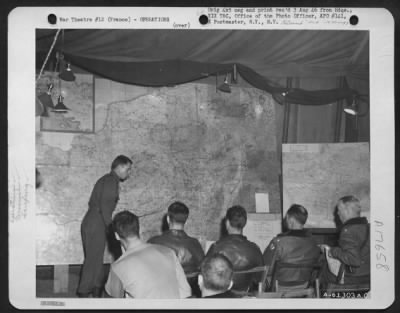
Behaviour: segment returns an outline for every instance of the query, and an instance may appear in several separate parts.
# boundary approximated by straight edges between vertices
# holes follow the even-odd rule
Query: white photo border
[[[394,288],[394,235],[395,231],[394,178],[395,145],[394,136],[394,18],[388,10],[376,8],[352,8],[353,14],[358,16],[360,23],[356,26],[330,23],[301,25],[301,29],[317,29],[370,30],[370,100],[372,104],[370,108],[371,193],[371,296],[367,299],[233,299],[229,301],[222,299],[147,300],[111,299],[95,299],[37,298],[35,290],[35,187],[35,103],[35,29],[40,28],[142,28],[174,29],[172,23],[151,23],[125,26],[113,23],[101,25],[93,23],[59,23],[53,26],[47,23],[47,16],[51,13],[68,16],[80,15],[94,18],[101,15],[121,16],[130,10],[133,15],[147,15],[155,10],[162,10],[164,16],[169,16],[176,22],[190,22],[190,29],[225,29],[229,28],[244,29],[239,25],[201,25],[198,21],[199,16],[207,13],[207,8],[195,7],[190,8],[112,7],[19,7],[11,11],[8,18],[8,84],[9,196],[11,200],[18,195],[18,217],[9,223],[9,300],[12,305],[20,309],[225,309],[313,309],[324,308],[347,309],[383,309],[391,305],[395,299]],[[375,249],[376,242],[384,246],[385,263],[389,268],[388,272],[378,265],[382,262],[382,252]],[[295,25],[268,25],[264,29],[300,29]],[[14,201],[9,207],[9,217],[15,216],[16,205]]]

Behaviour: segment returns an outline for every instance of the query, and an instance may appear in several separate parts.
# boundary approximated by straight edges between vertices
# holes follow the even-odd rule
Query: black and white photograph
[[[95,13],[75,8],[42,11],[47,23],[39,22],[33,16],[27,41],[32,69],[24,74],[32,92],[24,96],[31,105],[29,124],[21,133],[11,130],[15,146],[8,158],[15,160],[9,174],[11,201],[9,211],[10,247],[27,237],[32,246],[24,252],[22,248],[11,248],[10,259],[23,258],[24,270],[28,269],[31,282],[24,285],[36,307],[59,308],[115,308],[117,298],[122,308],[284,308],[292,299],[309,308],[332,306],[366,308],[377,301],[376,307],[386,307],[394,295],[393,240],[394,192],[394,159],[393,89],[393,76],[382,82],[382,71],[394,63],[386,57],[394,43],[376,46],[379,39],[389,38],[393,20],[380,28],[366,18],[371,12],[375,22],[388,20],[386,10],[335,8],[192,8],[186,11],[175,8],[178,18],[168,12],[135,9],[135,14],[121,9],[116,15],[100,9]],[[386,298],[375,286],[383,281],[389,282]],[[22,283],[15,281],[19,274],[10,275],[11,292]],[[33,152],[28,157],[18,154],[24,145]],[[33,13],[28,10],[15,13],[15,19]],[[10,78],[11,88],[18,83]]]

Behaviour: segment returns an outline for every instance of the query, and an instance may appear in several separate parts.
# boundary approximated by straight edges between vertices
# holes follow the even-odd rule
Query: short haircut
[[[137,216],[131,212],[129,211],[121,211],[114,216],[112,223],[112,227],[113,229],[119,236],[120,237],[125,239],[129,237],[139,237],[139,220]]]
[[[346,196],[345,196],[339,199],[338,204],[343,204],[346,208],[351,210],[352,211],[357,214],[360,214],[361,212],[361,205],[359,199],[354,196],[350,195]]]
[[[308,217],[308,213],[306,209],[302,206],[298,204],[295,204],[291,205],[286,214],[288,218],[289,217],[294,218],[296,221],[303,225],[306,223]]]
[[[247,220],[247,213],[245,209],[241,206],[237,205],[233,206],[228,209],[226,214],[226,218],[229,222],[230,225],[234,228],[239,229],[243,229],[246,224]]]
[[[189,214],[189,210],[187,206],[183,203],[178,201],[173,203],[168,207],[168,215],[171,221],[176,223],[183,224],[185,223],[187,219]]]
[[[206,256],[202,263],[200,268],[201,274],[203,278],[204,287],[210,290],[219,291],[226,291],[229,287],[232,279],[233,273],[233,266],[229,259],[222,254],[219,253],[208,256]]]
[[[120,165],[132,164],[133,163],[131,159],[124,155],[118,155],[113,161],[111,165],[111,169],[113,170]]]

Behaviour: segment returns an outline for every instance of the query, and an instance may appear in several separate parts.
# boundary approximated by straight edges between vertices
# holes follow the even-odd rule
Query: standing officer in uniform
[[[123,155],[118,155],[112,163],[111,168],[111,172],[100,178],[96,183],[91,194],[89,202],[89,208],[81,224],[81,232],[84,254],[84,262],[82,267],[80,280],[77,292],[79,297],[89,297],[90,293],[94,297],[101,297],[102,293],[104,276],[103,269],[103,259],[105,248],[107,235],[107,231],[112,220],[112,214],[116,206],[119,199],[119,182],[126,180],[129,176],[131,170],[132,162],[129,158]]]

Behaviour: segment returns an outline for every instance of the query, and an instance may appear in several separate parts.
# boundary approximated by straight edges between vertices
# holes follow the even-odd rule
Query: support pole
[[[282,139],[282,143],[287,143],[288,141],[289,119],[290,121],[290,104],[285,101],[284,104],[284,115],[283,126]],[[288,77],[287,79],[286,86],[288,89],[292,87],[292,78]]]
[[[69,275],[69,265],[55,265],[54,268],[54,293],[68,293]]]
[[[335,127],[334,138],[334,142],[339,142],[340,140],[341,128],[343,112],[343,104],[344,100],[338,100],[337,103],[336,110]],[[340,88],[343,88],[344,86],[344,77],[340,77],[339,80],[338,84]]]

